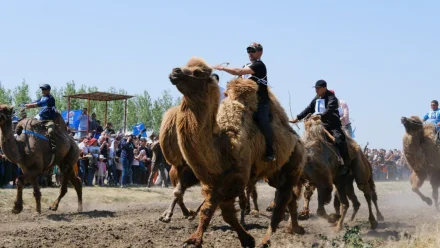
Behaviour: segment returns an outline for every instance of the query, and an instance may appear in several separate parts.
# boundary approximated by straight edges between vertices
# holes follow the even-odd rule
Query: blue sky
[[[0,82],[11,89],[24,78],[36,90],[39,84],[46,83],[60,87],[72,79],[78,84],[96,86],[103,90],[113,87],[126,89],[129,93],[134,94],[145,89],[155,98],[169,88],[174,96],[181,95],[169,82],[168,75],[173,67],[184,64],[191,56],[201,56],[212,64],[228,61],[234,66],[240,67],[248,61],[245,48],[251,41],[259,41],[264,47],[263,59],[268,69],[268,78],[274,92],[289,114],[288,92],[292,93],[292,111],[294,115],[300,112],[314,96],[314,91],[311,87],[317,79],[325,79],[338,96],[348,102],[356,132],[356,139],[361,145],[369,141],[372,147],[400,148],[404,131],[400,122],[400,116],[421,115],[428,111],[431,100],[439,98],[437,91],[440,51],[440,14],[440,1],[276,1],[189,1],[1,1],[0,6]],[[223,86],[230,77],[220,73]]]

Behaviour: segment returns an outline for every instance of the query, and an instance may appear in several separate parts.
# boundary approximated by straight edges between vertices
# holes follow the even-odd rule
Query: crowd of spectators
[[[387,151],[384,149],[367,149],[365,152],[372,166],[373,172],[373,179],[376,181],[390,181],[409,180],[410,175],[412,171],[407,162],[404,155],[401,151],[396,149]]]
[[[87,118],[87,109],[83,109],[83,113],[86,117],[85,120],[89,119],[89,132],[80,128],[76,133],[68,130],[70,134],[77,142],[80,152],[80,156],[75,170],[85,186],[102,186],[107,185],[125,187],[135,185],[144,185],[150,187],[157,185],[162,185],[162,187],[168,187],[170,180],[168,174],[171,166],[167,164],[162,155],[160,149],[155,149],[156,153],[153,153],[154,146],[159,147],[158,138],[154,134],[147,139],[141,135],[136,136],[129,132],[123,133],[114,131],[112,123],[107,123],[103,129],[93,113],[91,118]],[[6,159],[0,148],[0,187],[13,187],[15,184],[15,179],[22,173],[19,167]],[[41,186],[55,186],[60,184],[62,179],[62,172],[55,164],[54,169],[39,177],[39,182]],[[87,123],[82,126],[87,128]]]

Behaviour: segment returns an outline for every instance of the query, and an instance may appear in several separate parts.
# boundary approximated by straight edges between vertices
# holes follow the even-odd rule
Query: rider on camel
[[[322,80],[318,80],[315,85],[315,88],[317,95],[312,101],[308,107],[297,116],[298,117],[290,122],[296,123],[310,114],[316,114],[311,117],[314,121],[320,119],[324,127],[335,139],[335,145],[339,152],[342,159],[339,158],[340,165],[346,165],[340,168],[346,168],[349,164],[349,158],[348,147],[347,147],[345,134],[340,127],[342,127],[338,109],[338,100],[334,94],[331,91],[327,90],[327,85],[326,81]]]
[[[57,139],[55,131],[55,125],[54,121],[56,118],[56,110],[55,101],[54,97],[50,94],[51,86],[47,84],[43,84],[45,85],[40,86],[43,96],[39,99],[30,104],[26,104],[25,106],[27,109],[32,108],[40,107],[39,119],[46,128],[48,133],[49,138],[53,154],[56,152],[56,143]]]
[[[254,42],[247,47],[248,56],[251,62],[242,68],[232,68],[221,66],[215,66],[212,68],[224,71],[232,75],[239,76],[253,80],[258,85],[258,89],[257,93],[258,99],[257,118],[259,127],[265,137],[266,145],[266,161],[276,161],[276,157],[273,148],[273,136],[272,129],[270,125],[270,110],[268,89],[267,70],[265,65],[261,59],[263,51],[263,48],[261,44]]]

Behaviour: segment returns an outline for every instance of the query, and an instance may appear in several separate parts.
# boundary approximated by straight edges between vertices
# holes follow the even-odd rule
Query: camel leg
[[[38,214],[41,214],[41,194],[38,183],[37,178],[38,177],[35,177],[31,179],[31,183],[33,187],[34,192],[33,192],[36,202],[36,210]]]
[[[297,203],[297,195],[294,193],[292,193],[292,197],[288,205],[290,216],[291,221],[291,225],[289,229],[289,232],[293,234],[293,233],[300,234],[304,234],[305,232],[304,228],[300,226],[298,222]],[[303,185],[299,184],[296,186],[300,187]]]
[[[248,201],[249,197],[244,191],[240,192],[239,197],[240,215],[240,223],[242,226],[246,226],[245,219],[245,215],[247,211],[247,206],[249,206],[249,202]]]
[[[248,233],[238,221],[238,220],[235,213],[234,202],[233,200],[229,200],[221,203],[220,206],[222,212],[222,216],[226,223],[228,223],[237,233],[242,247],[255,247],[255,241],[253,237]]]
[[[278,173],[278,178],[269,181],[273,181],[278,182],[277,189],[275,195],[275,204],[272,215],[271,222],[261,244],[262,247],[266,247],[270,246],[270,239],[272,235],[276,230],[279,224],[283,218],[285,209],[287,205],[292,199],[294,185],[298,183],[300,175],[292,175],[293,172],[298,169],[301,165],[302,161],[293,160],[293,158],[301,157],[297,154],[292,154],[290,159],[282,168]],[[291,231],[297,231],[299,235],[304,233],[301,227],[299,225]],[[294,153],[298,153],[301,151],[294,151]],[[295,205],[289,207],[296,207],[296,202]]]
[[[328,222],[333,223],[335,222],[330,221],[330,216],[326,213],[325,206],[327,204],[331,201],[333,184],[332,186],[331,184],[323,187],[322,186],[318,188],[317,187],[318,195],[318,204],[317,215],[322,218],[326,219]]]
[[[371,193],[372,191],[372,200],[376,210],[376,216],[378,221],[384,221],[384,218],[379,209],[377,201],[378,201],[378,199],[376,191],[374,182],[372,176],[370,179],[370,184],[369,182]]]
[[[346,186],[346,190],[347,196],[352,203],[353,207],[353,212],[350,221],[353,221],[361,205],[356,195],[354,190],[353,181],[350,180],[347,184]]]
[[[343,224],[349,205],[349,203],[346,195],[345,180],[347,180],[343,178],[337,181],[340,183],[336,184],[337,192],[340,203],[340,211],[341,217],[340,217],[334,230],[337,232],[341,231],[343,226]]]
[[[14,206],[12,210],[12,213],[15,214],[20,214],[23,209],[23,202],[22,195],[25,182],[30,179],[34,180],[34,178],[37,179],[37,177],[38,173],[27,173],[22,175],[21,175],[16,178],[17,193],[15,203],[14,201]]]
[[[432,195],[434,203],[435,206],[437,211],[440,211],[439,209],[438,194],[438,189],[440,186],[440,172],[436,172],[438,173],[433,173],[431,176],[430,181],[432,188]]]
[[[196,247],[201,247],[202,245],[203,239],[203,235],[207,228],[211,220],[214,213],[220,202],[219,201],[218,196],[214,192],[215,196],[211,191],[208,195],[207,193],[206,196],[202,206],[201,207],[199,216],[200,216],[199,224],[197,229],[196,232],[191,235],[184,243],[184,247],[189,246],[187,245],[192,245]]]
[[[372,211],[372,194],[369,185],[365,184],[361,185],[358,185],[358,187],[364,194],[365,198],[367,202],[369,213],[370,229],[374,230],[375,229],[376,229],[378,224],[376,220]]]
[[[275,200],[273,200],[266,209],[267,212],[273,212],[273,211],[275,204]]]
[[[63,197],[64,197],[68,190],[67,189],[67,185],[69,177],[70,172],[65,170],[66,171],[62,171],[63,177],[62,175],[62,180],[61,184],[62,184],[60,189],[60,193],[56,201],[51,205],[49,209],[53,211],[55,211],[58,209],[59,203]]]
[[[302,220],[306,220],[309,219],[310,210],[309,208],[310,200],[316,187],[315,186],[314,184],[310,184],[310,183],[305,186],[304,197],[304,204],[303,209],[300,213],[298,217],[298,219]]]
[[[82,183],[80,178],[76,176],[74,172],[72,171],[71,171],[68,176],[70,177],[66,178],[68,177],[63,178],[67,181],[67,178],[73,186],[77,194],[78,201],[78,205],[77,212],[80,213],[83,211],[82,200]]]
[[[181,183],[179,182],[174,190],[173,195],[174,193],[174,198],[171,204],[167,210],[160,216],[159,220],[166,223],[169,223],[173,214],[176,203],[179,203],[180,206],[184,216],[189,216],[188,210],[184,204],[183,203],[183,196],[185,192],[186,188],[183,188]]]
[[[429,205],[431,206],[432,205],[432,201],[431,198],[427,197],[420,192],[419,188],[423,185],[424,181],[426,178],[426,173],[422,172],[418,172],[417,174],[414,170],[414,172],[412,172],[410,180],[412,187],[412,191],[416,193],[421,199]]]
[[[259,215],[258,198],[258,194],[255,186],[254,189],[252,193],[252,198],[254,206],[254,210],[251,211],[251,215],[257,216]]]

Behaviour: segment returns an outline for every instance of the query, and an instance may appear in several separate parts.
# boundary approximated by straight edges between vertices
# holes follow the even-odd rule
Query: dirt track
[[[93,187],[84,189],[84,212],[76,215],[76,195],[72,187],[61,202],[58,212],[48,210],[49,204],[57,197],[58,189],[42,189],[42,202],[43,212],[40,216],[35,213],[32,189],[25,189],[24,194],[25,207],[20,215],[13,215],[10,211],[15,195],[15,189],[0,189],[0,247],[46,247],[50,246],[61,247],[180,247],[182,243],[197,228],[198,218],[192,222],[183,218],[178,205],[172,220],[168,225],[157,220],[168,205],[172,194],[172,189],[156,189],[134,188],[129,189]],[[346,222],[350,227],[361,225],[361,238],[375,247],[440,247],[439,229],[440,225],[440,214],[420,200],[410,189],[409,182],[394,182],[392,183],[377,183],[380,207],[385,218],[376,231],[368,231],[367,206],[362,194],[358,191],[356,192],[362,204],[361,208],[354,222]],[[337,248],[342,245],[344,232],[333,234],[331,225],[313,215],[311,220],[299,222],[306,229],[306,234],[302,236],[292,235],[285,232],[287,222],[283,221],[272,240],[272,247],[331,247],[332,239]],[[204,236],[204,247],[240,247],[237,236],[222,219],[217,211],[210,226]],[[274,190],[266,185],[258,185],[260,212],[260,217],[248,216],[246,220],[251,234],[260,242],[269,223],[270,214],[264,210],[274,195]],[[201,201],[200,188],[196,187],[189,190],[186,195],[186,204],[194,210]],[[423,193],[430,195],[431,191],[428,184],[421,189]],[[314,212],[316,208],[316,195],[314,195],[311,208]],[[326,209],[330,213],[333,207],[330,203]],[[302,208],[302,199],[299,204]]]

